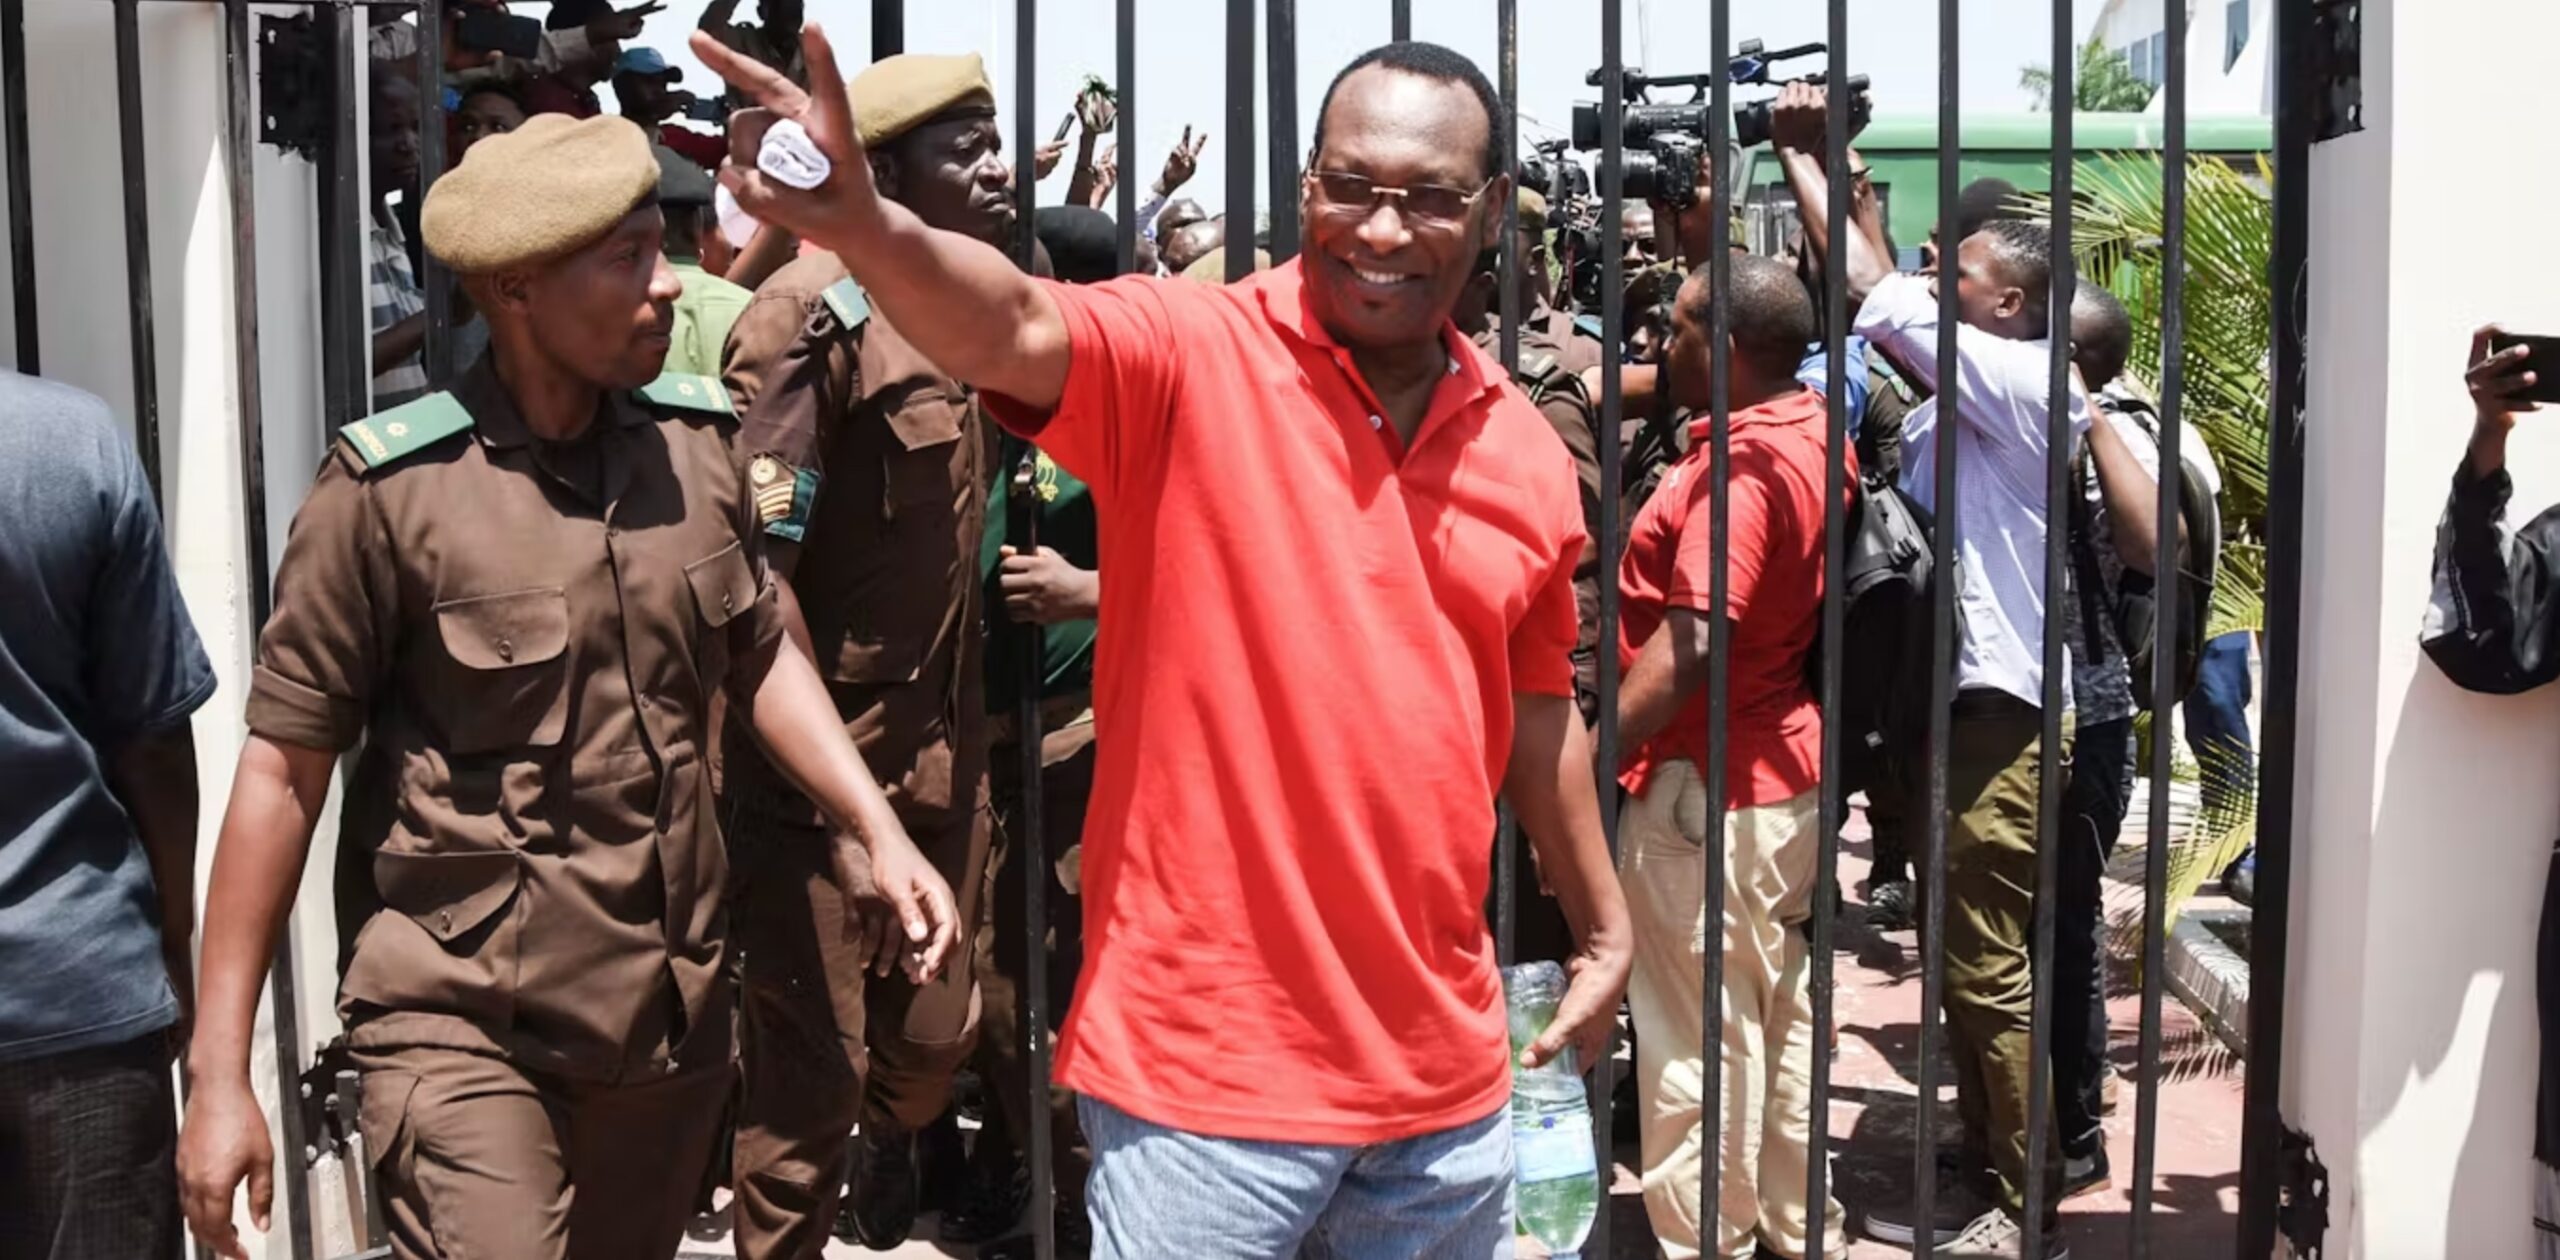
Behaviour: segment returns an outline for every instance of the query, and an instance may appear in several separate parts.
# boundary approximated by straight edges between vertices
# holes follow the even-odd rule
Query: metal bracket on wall
[[[2299,1260],[2318,1260],[2329,1221],[2329,1175],[2308,1135],[2288,1125],[2282,1130],[2278,1184],[2278,1226],[2288,1245],[2288,1253]]]
[[[2362,0],[2321,0],[2313,8],[2311,45],[2308,50],[2313,80],[2311,98],[2314,143],[2325,141],[2363,130],[2361,64],[2361,32]]]
[[[288,17],[259,15],[258,101],[260,116],[259,141],[315,161],[328,136],[330,92],[322,31],[308,11]]]

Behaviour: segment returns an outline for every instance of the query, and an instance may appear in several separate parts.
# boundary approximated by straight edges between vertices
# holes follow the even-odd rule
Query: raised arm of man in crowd
[[[913,212],[881,195],[856,133],[843,78],[823,31],[812,25],[806,43],[813,96],[777,72],[698,32],[691,46],[706,65],[768,107],[740,114],[731,125],[732,163],[721,175],[743,208],[764,223],[784,227],[839,256],[870,299],[927,359],[966,384],[1045,411],[1061,401],[1069,363],[1067,327],[1055,301],[1002,251],[962,234],[929,228]],[[764,175],[755,164],[767,127],[780,117],[798,120],[834,166],[834,177],[814,192],[794,189]]]
[[[2519,529],[2509,529],[2505,513],[2514,486],[2506,469],[2508,441],[2520,414],[2542,410],[2523,394],[2538,382],[2525,346],[2490,352],[2498,328],[2487,325],[2473,335],[2465,378],[2476,412],[2465,458],[2458,467],[2436,543],[2433,589],[2421,641],[2426,652],[2453,683],[2468,690],[2497,694],[2518,694],[2560,679],[2560,507],[2546,511]]]
[[[1771,136],[1798,207],[1808,249],[1823,266],[1833,257],[1829,223],[1830,185],[1824,157],[1827,150],[1827,99],[1823,88],[1798,82],[1787,85],[1773,106]],[[1894,273],[1893,257],[1884,244],[1881,216],[1874,203],[1871,188],[1853,198],[1850,217],[1852,228],[1846,247],[1847,285],[1852,316],[1878,282]]]

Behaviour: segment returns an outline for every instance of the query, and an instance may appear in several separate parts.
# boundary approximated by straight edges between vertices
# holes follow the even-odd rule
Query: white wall
[[[2366,132],[2314,149],[2305,641],[2285,1108],[2309,1132],[2334,1177],[2329,1255],[2397,1260],[2531,1255],[2534,931],[2553,837],[2560,832],[2560,692],[2504,700],[2457,692],[2420,655],[2416,638],[2427,594],[2434,527],[2470,423],[2459,375],[2471,327],[2494,318],[2521,329],[2560,328],[2560,294],[2551,266],[2529,253],[2498,266],[2443,248],[2448,228],[2480,243],[2534,240],[2560,187],[2560,171],[2517,159],[2512,139],[2480,119],[2548,117],[2560,103],[2545,53],[2560,42],[2560,10],[2523,0],[2426,0],[2425,6],[2367,3],[2364,36]],[[2519,519],[2560,498],[2560,433],[2529,417],[2513,450]],[[2441,185],[2444,171],[2498,170],[2496,188],[2447,220]]]

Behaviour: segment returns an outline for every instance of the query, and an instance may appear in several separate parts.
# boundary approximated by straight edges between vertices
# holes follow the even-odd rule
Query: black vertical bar
[[[872,57],[874,61],[905,52],[905,0],[872,0]],[[1023,133],[1022,144],[1029,146],[1037,131]]]
[[[144,124],[138,30],[138,0],[116,0],[113,21],[119,136],[123,184],[122,200],[129,313],[129,344],[133,380],[137,453],[156,499],[163,489],[160,419],[157,391],[155,331],[150,264],[149,211],[142,130]]]
[[[2162,161],[2164,189],[2164,238],[2160,357],[2160,413],[2158,503],[2155,574],[2156,625],[2178,625],[2180,589],[2176,543],[2182,495],[2183,363],[2187,211],[2187,14],[2183,0],[2164,2],[2166,64],[2164,89],[2165,149]],[[2167,921],[2169,791],[2174,747],[2164,715],[2153,724],[2144,880],[2144,939],[2139,1037],[2143,1075],[2137,1095],[2129,1249],[2131,1260],[2147,1260],[2152,1249]],[[2174,653],[2157,652],[2153,664],[2151,712],[2169,715],[2176,703]]]
[[[36,263],[32,209],[32,183],[23,0],[0,0],[0,114],[5,114],[6,174],[17,371],[35,376],[40,369]]]
[[[1829,258],[1823,272],[1827,419],[1824,526],[1824,580],[1820,647],[1823,654],[1819,703],[1825,713],[1839,713],[1846,592],[1838,578],[1846,568],[1849,425],[1846,353],[1848,310],[1846,251],[1850,231],[1849,208],[1855,192],[1847,161],[1851,101],[1846,86],[1830,89],[1825,148]],[[1809,982],[1813,1047],[1809,1110],[1807,1260],[1823,1260],[1828,1239],[1831,1061],[1828,1049],[1834,1026],[1834,914],[1839,838],[1846,811],[1839,726],[1825,721],[1821,733],[1816,881],[1814,889]],[[1847,0],[1829,0],[1827,83],[1846,85],[1849,75]]]
[[[1622,224],[1623,114],[1622,0],[1601,0],[1602,84],[1602,149],[1598,188],[1601,199],[1601,305],[1603,360],[1601,379],[1601,518],[1598,650],[1597,654],[1598,728],[1595,735],[1596,778],[1604,837],[1614,865],[1619,852],[1618,766],[1619,588],[1616,581],[1623,533],[1622,454],[1619,435],[1624,407],[1620,348],[1624,342],[1624,292]],[[1614,1177],[1613,1106],[1616,1039],[1614,1027],[1593,1070],[1593,1114],[1601,1202],[1587,1254],[1612,1257],[1610,1200]]]
[[[1268,140],[1271,256],[1275,265],[1296,256],[1300,243],[1296,100],[1296,0],[1265,0],[1269,48],[1265,72],[1270,134]]]
[[[2043,1223],[2052,1204],[2044,1166],[2050,1151],[2052,1002],[2051,979],[2065,762],[2061,752],[2068,663],[2066,632],[2068,497],[2078,492],[2068,473],[2073,435],[2069,407],[2072,388],[2069,328],[2076,269],[2071,250],[2074,159],[2074,38],[2071,0],[2055,0],[2051,7],[2054,111],[2050,152],[2052,220],[2048,324],[2050,371],[2048,409],[2041,729],[2039,740],[2036,880],[2031,944],[2030,1070],[2027,1115],[2023,1260],[2044,1260],[2047,1236]]]
[[[1412,23],[1411,0],[1393,0],[1391,10],[1391,39],[1400,42],[1412,39]]]
[[[257,121],[253,96],[253,44],[247,0],[227,0],[224,7],[225,147],[231,220],[237,439],[239,449],[245,566],[242,577],[253,627],[263,628],[271,609],[263,437],[262,386],[259,334],[254,170]],[[271,991],[280,1046],[299,1042],[297,998],[289,931],[271,964]],[[287,1179],[287,1220],[307,1219],[302,1176]],[[299,1150],[299,1111],[288,1104],[279,1110],[287,1128],[289,1150]],[[279,1101],[290,1098],[292,1090],[279,1088]],[[210,1252],[198,1243],[195,1254],[209,1258]]]
[[[420,0],[416,16],[418,27],[417,89],[419,94],[419,173],[417,187],[403,195],[422,198],[444,170],[446,136],[442,73],[442,17],[446,0]],[[440,262],[429,251],[421,250],[418,277],[425,298],[426,334],[421,350],[422,366],[432,387],[441,388],[450,380],[454,370],[451,319],[451,287]]]
[[[1518,117],[1517,0],[1498,0],[1497,9],[1501,117],[1498,122],[1505,188],[1513,190],[1501,210],[1499,309],[1501,362],[1506,373],[1517,373],[1520,357],[1520,274],[1527,261],[1520,252]],[[1495,931],[1498,960],[1506,966],[1516,961],[1518,827],[1507,802],[1498,806],[1495,871]]]
[[[335,5],[314,11],[327,36],[327,80],[332,103],[330,141],[321,156],[321,287],[325,440],[340,426],[370,412],[369,323],[363,241],[367,227],[361,182],[362,139],[357,128],[358,96],[365,89],[357,67],[355,13]]]
[[[1729,357],[1723,350],[1730,345],[1731,257],[1727,232],[1716,232],[1703,259],[1679,259],[1681,265],[1708,267],[1710,290],[1710,448],[1710,644],[1707,680],[1707,736],[1703,791],[1707,821],[1701,877],[1703,931],[1700,1145],[1702,1161],[1699,1214],[1700,1254],[1721,1254],[1721,1204],[1724,1107],[1724,931],[1729,876],[1728,765],[1731,629],[1729,619],[1731,412]],[[1731,76],[1721,72],[1731,53],[1730,6],[1727,0],[1714,0],[1709,13],[1713,74],[1709,114],[1708,167],[1722,213],[1722,190],[1728,160],[1731,104]],[[1657,390],[1666,392],[1671,383],[1667,359],[1657,377]],[[1672,218],[1667,207],[1656,210],[1657,221]]]
[[[2304,326],[2308,309],[2310,107],[2316,84],[2307,61],[2312,36],[2312,0],[2279,0],[2275,15],[2276,84],[2274,214],[2270,283],[2274,372],[2270,415],[2267,583],[2256,835],[2258,880],[2250,954],[2252,990],[2273,996],[2286,994],[2295,803],[2296,702],[2299,689],[2306,399]],[[2270,1000],[2251,1003],[2244,1084],[2239,1234],[2243,1255],[2268,1255],[2275,1243],[2283,1117],[2279,1106],[2284,1057],[2285,1001]]]
[[[1015,623],[1018,636],[1016,735],[1021,757],[1021,803],[1014,855],[1023,876],[1025,956],[1021,973],[1022,1029],[1028,1081],[1026,1150],[1030,1167],[1030,1210],[1036,1260],[1056,1260],[1053,1142],[1049,1097],[1050,1060],[1047,1018],[1048,858],[1045,845],[1041,705],[1045,636],[1042,626],[1026,619]],[[1035,141],[1040,123],[1037,92],[1037,0],[1016,0],[1015,65],[1016,83],[1015,132],[1027,146]],[[1020,453],[1020,469],[1010,477],[1014,516],[1007,524],[1012,545],[1030,555],[1038,548],[1037,451],[1025,444]],[[1027,273],[1034,267],[1036,179],[1015,179],[1018,262]]]
[[[1248,277],[1255,268],[1255,194],[1254,185],[1256,61],[1253,0],[1229,0],[1226,23],[1227,51],[1227,142],[1234,159],[1227,164],[1227,199],[1224,252],[1226,279],[1230,284]],[[1274,188],[1275,199],[1284,192]]]
[[[1932,497],[1931,667],[1918,888],[1922,900],[1919,945],[1922,963],[1913,1150],[1913,1224],[1919,1238],[1931,1238],[1935,1219],[1939,1048],[1943,1017],[1946,850],[1956,647],[1956,535],[1959,516],[1952,418],[1941,413],[1933,442]],[[1934,382],[1941,393],[1958,378],[1957,331],[1962,325],[1956,284],[1946,282],[1959,241],[1954,239],[1960,190],[1960,0],[1939,0],[1939,38],[1937,153],[1937,239],[1939,319]],[[1888,760],[1885,773],[1899,780],[1893,789],[1907,794],[1912,779],[1903,766]]]
[[[1125,174],[1116,184],[1118,273],[1129,274],[1136,270],[1137,243],[1146,226],[1138,222],[1138,175],[1142,169],[1137,142],[1136,103],[1135,0],[1116,0],[1116,61],[1114,82],[1117,88],[1116,146]]]

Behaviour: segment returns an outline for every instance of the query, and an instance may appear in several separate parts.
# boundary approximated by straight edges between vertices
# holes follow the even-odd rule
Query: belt
[[[1040,726],[1043,734],[1060,729],[1090,715],[1092,703],[1089,691],[1079,690],[1074,692],[1043,698],[1038,707]],[[990,747],[1017,743],[1016,732],[1018,709],[1010,708],[1003,712],[989,714],[985,727]]]

